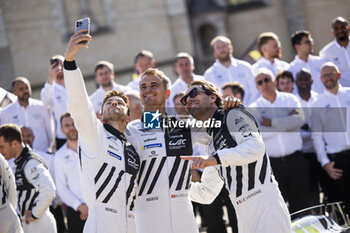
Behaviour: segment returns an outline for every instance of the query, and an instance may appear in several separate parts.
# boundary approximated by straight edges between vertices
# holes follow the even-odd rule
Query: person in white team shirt
[[[337,66],[331,62],[327,62],[321,66],[321,79],[326,89],[324,93],[318,96],[317,100],[312,104],[313,110],[311,117],[312,129],[312,136],[314,147],[316,151],[318,160],[327,174],[322,178],[325,185],[324,192],[330,202],[337,201],[343,201],[345,205],[345,213],[350,214],[350,162],[350,88],[342,86],[339,82],[341,75]]]
[[[45,84],[40,93],[40,97],[45,107],[49,109],[52,115],[54,120],[55,126],[56,149],[58,149],[64,144],[66,140],[65,135],[61,132],[60,127],[61,129],[60,122],[60,116],[67,111],[67,95],[65,87],[63,71],[63,63],[64,57],[61,55],[56,55],[51,58],[50,62],[51,62],[49,69],[48,78]]]
[[[227,83],[235,81],[239,83],[243,86],[246,91],[246,94],[242,102],[248,105],[248,104],[252,103],[258,96],[258,92],[255,86],[254,81],[254,77],[251,66],[250,64],[242,60],[237,59],[232,56],[233,50],[232,43],[230,39],[224,36],[216,36],[211,42],[211,46],[213,54],[216,59],[213,65],[206,70],[204,74],[205,80],[209,81],[215,84],[220,88],[221,88]]]
[[[2,190],[0,193],[0,224],[2,233],[23,233],[23,230],[21,226],[20,220],[16,213],[17,205],[17,197],[15,179],[12,170],[5,159],[1,153],[0,156],[0,190]]]
[[[212,137],[208,148],[209,157],[205,158],[200,156],[189,156],[180,158],[193,161],[192,168],[204,168],[219,165],[220,172],[224,179],[225,183],[225,187],[229,192],[229,197],[236,211],[238,226],[238,232],[251,233],[270,233],[291,232],[291,224],[288,210],[278,189],[278,185],[272,174],[268,157],[265,151],[265,147],[256,122],[253,116],[246,111],[243,107],[232,109],[226,112],[222,111],[222,100],[219,93],[211,83],[204,81],[196,81],[191,83],[182,100],[190,114],[198,120],[203,121],[210,119],[214,119],[222,122],[221,128],[211,127],[207,127],[207,132]],[[206,198],[200,190],[193,190],[191,186],[190,193],[192,200],[206,203]],[[196,95],[193,94],[194,90],[196,90]]]
[[[41,101],[31,98],[32,92],[30,82],[24,77],[18,77],[12,82],[13,92],[17,97],[17,101],[9,105],[1,111],[0,116],[0,120],[2,124],[13,123],[22,126],[30,127],[33,131],[36,136],[33,145],[33,149],[41,151],[47,151],[50,146],[51,146],[53,138],[53,123],[48,110]]]
[[[115,77],[114,66],[113,64],[107,61],[99,61],[96,65],[94,70],[95,74],[96,81],[99,86],[97,90],[92,94],[90,95],[90,99],[93,105],[93,107],[96,113],[99,117],[101,116],[101,112],[100,112],[103,99],[109,90],[120,90],[124,92],[129,91],[130,89],[123,85],[118,84],[114,81]]]
[[[190,82],[197,80],[203,80],[204,78],[203,76],[197,75],[193,72],[195,68],[194,66],[194,62],[193,57],[189,54],[185,52],[181,52],[176,55],[175,60],[175,70],[176,72],[179,76],[176,80],[170,87],[170,95],[167,101],[166,105],[168,114],[176,114],[176,112],[174,104],[174,98],[179,92],[183,92],[187,87]]]
[[[134,207],[134,191],[136,176],[140,165],[139,161],[139,157],[134,148],[126,139],[123,133],[127,123],[128,99],[121,91],[112,90],[108,92],[103,101],[101,110],[104,124],[98,119],[86,91],[84,81],[81,73],[75,62],[75,57],[78,51],[83,47],[87,49],[87,44],[79,43],[85,41],[91,41],[91,36],[87,34],[82,34],[88,31],[81,30],[72,35],[66,50],[64,65],[64,72],[68,97],[68,109],[74,120],[77,131],[78,129],[82,176],[82,180],[83,194],[89,209],[88,217],[84,227],[84,233],[94,233],[98,232],[105,233],[135,233],[134,216],[132,211]]]
[[[320,69],[321,65],[326,61],[318,56],[313,55],[314,51],[314,44],[313,39],[309,31],[301,30],[303,31],[296,31],[291,37],[291,41],[293,47],[297,53],[294,59],[290,64],[289,72],[292,72],[294,79],[296,79],[296,75],[302,68],[306,68],[311,72],[313,80],[312,86],[312,90],[320,94],[324,91],[324,87],[321,81],[320,76]],[[296,89],[294,93],[298,93]]]
[[[24,145],[20,128],[14,124],[5,124],[0,127],[0,152],[6,159],[15,158],[16,169],[15,176],[18,202],[17,203],[17,212],[21,219],[24,232],[28,233],[47,232],[57,233],[55,218],[50,214],[49,207],[55,195],[55,186],[43,159],[36,153]]]
[[[252,66],[253,71],[256,76],[256,74],[259,68],[263,68],[264,67],[270,70],[275,76],[280,72],[286,70],[288,70],[290,66],[287,62],[280,60],[280,59],[282,55],[281,43],[277,35],[271,32],[265,32],[260,34],[257,40],[257,46],[259,51],[261,55],[261,58],[254,64]]]
[[[310,182],[309,186],[311,191],[310,196],[311,204],[316,205],[320,204],[320,192],[319,188],[322,169],[317,159],[311,136],[311,122],[312,104],[316,101],[318,97],[318,93],[312,90],[313,80],[311,72],[305,68],[303,68],[296,74],[296,78],[295,82],[298,90],[297,94],[296,94],[301,103],[305,117],[305,123],[300,130],[303,143],[301,151],[305,158],[309,162]]]
[[[307,162],[304,158],[300,151],[302,147],[302,139],[299,131],[301,126],[305,124],[305,119],[303,111],[301,111],[301,103],[294,94],[277,91],[274,84],[274,77],[271,71],[265,68],[258,69],[256,80],[256,85],[262,96],[249,106],[249,111],[252,112],[260,127],[262,137],[266,146],[267,153],[270,158],[271,166],[276,179],[279,185],[282,195],[289,205],[289,211],[292,213],[310,206],[309,195],[309,174]]]
[[[319,53],[321,58],[325,59],[332,62],[336,64],[341,74],[341,78],[339,81],[342,86],[346,87],[350,87],[350,47],[349,43],[350,39],[349,34],[350,29],[348,21],[342,17],[336,17],[332,22],[332,32],[335,39],[327,44]]]
[[[83,195],[81,179],[81,173],[80,162],[78,152],[78,133],[74,125],[74,122],[69,113],[65,113],[61,116],[60,123],[62,132],[66,135],[67,141],[56,153],[54,163],[55,169],[55,180],[58,194],[63,202],[67,205],[66,216],[67,216],[68,232],[75,233],[83,232],[84,225],[88,215],[88,207],[85,203]]]
[[[152,52],[146,50],[142,50],[135,56],[134,63],[134,67],[138,74],[137,78],[131,81],[127,84],[127,87],[135,91],[139,92],[139,84],[141,77],[142,73],[149,68],[154,68],[155,66],[155,60]]]

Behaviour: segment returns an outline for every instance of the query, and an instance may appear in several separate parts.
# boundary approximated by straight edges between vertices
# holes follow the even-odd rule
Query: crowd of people
[[[343,201],[344,213],[350,214],[350,52],[349,38],[350,27],[346,19],[337,16],[331,23],[334,39],[320,51],[320,56],[314,55],[312,33],[306,30],[296,31],[290,38],[296,54],[292,63],[281,59],[281,44],[277,35],[266,31],[258,36],[257,45],[261,58],[253,65],[233,57],[233,45],[230,39],[219,34],[210,42],[215,62],[201,75],[195,74],[194,59],[189,53],[179,52],[174,59],[174,69],[179,76],[172,85],[166,74],[156,68],[153,52],[142,50],[135,56],[134,67],[139,75],[125,86],[115,82],[114,65],[106,60],[97,62],[94,71],[98,88],[92,95],[87,95],[83,78],[75,57],[81,48],[88,49],[88,44],[80,42],[93,40],[90,35],[77,32],[70,39],[65,55],[52,56],[47,80],[40,94],[40,100],[33,99],[30,81],[24,77],[16,77],[12,83],[12,93],[0,88],[0,187],[0,216],[1,228],[6,232],[84,232],[173,232],[199,232],[194,213],[199,213],[208,233],[227,233],[222,206],[227,208],[229,224],[233,232],[291,232],[290,213],[323,203]],[[221,126],[182,127],[179,122],[193,119],[204,122],[211,119]],[[146,113],[175,127],[145,128]]]

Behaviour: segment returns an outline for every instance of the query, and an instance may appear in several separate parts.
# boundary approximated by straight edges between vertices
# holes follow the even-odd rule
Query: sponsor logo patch
[[[142,150],[144,150],[158,147],[162,147],[162,143],[157,143],[153,144],[150,144],[142,146]]]
[[[108,155],[109,155],[113,157],[119,159],[117,160],[122,160],[122,157],[115,153],[109,150],[107,151]]]

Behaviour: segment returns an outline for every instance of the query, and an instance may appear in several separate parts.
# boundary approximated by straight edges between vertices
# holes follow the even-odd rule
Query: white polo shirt
[[[44,106],[42,102],[35,99],[29,98],[29,103],[26,108],[22,107],[17,101],[9,105],[1,111],[0,119],[1,124],[12,123],[16,124],[20,127],[25,126],[31,128],[34,134],[35,138],[33,144],[33,149],[43,151],[47,151],[51,143],[53,136],[53,125],[50,117],[49,112]]]
[[[323,94],[319,95],[317,100],[313,104],[313,110],[311,118],[313,130],[312,137],[315,149],[318,157],[318,161],[324,166],[331,161],[327,158],[327,153],[336,153],[350,149],[350,88],[339,85],[338,93],[336,95],[326,90]],[[323,108],[319,110],[314,108]]]
[[[81,176],[81,170],[79,157],[78,153],[67,147],[67,143],[65,143],[56,153],[54,161],[55,180],[56,184],[57,192],[61,199],[64,203],[72,208],[77,211],[78,206],[85,202],[83,196]]]
[[[336,40],[333,40],[333,41],[327,44],[319,53],[321,58],[323,58],[336,64],[339,69],[341,74],[340,83],[345,87],[350,87],[350,42],[346,48],[340,46]]]
[[[100,112],[100,111],[104,97],[105,97],[108,91],[105,91],[100,85],[99,88],[92,94],[89,97],[93,105],[94,111],[96,112]],[[119,90],[124,92],[125,93],[129,91],[131,91],[131,89],[125,86],[113,82],[113,90]]]
[[[311,73],[313,81],[312,86],[311,85],[312,90],[320,94],[323,93],[324,89],[325,89],[323,84],[321,80],[321,68],[322,64],[326,62],[326,60],[314,55],[309,55],[306,63],[303,59],[301,59],[297,56],[295,56],[295,58],[290,64],[290,66],[289,71],[292,72],[294,80],[296,80],[296,76],[299,71],[303,68],[304,68],[308,69]]]
[[[272,103],[262,96],[250,105],[248,110],[253,114],[260,125],[260,129],[263,140],[266,146],[266,150],[269,156],[273,158],[280,158],[291,154],[302,148],[302,139],[299,130],[305,121],[304,113],[300,111],[301,103],[295,95],[283,92],[278,92],[276,89],[276,100]],[[272,126],[270,127],[261,126],[262,116],[271,119]],[[293,109],[297,110],[299,114],[288,115]]]
[[[305,122],[308,126],[309,128],[308,130],[302,129],[300,129],[302,139],[303,143],[302,149],[301,151],[305,153],[310,153],[314,152],[313,142],[311,136],[311,121],[312,105],[317,99],[319,94],[316,92],[311,90],[311,94],[310,98],[307,101],[301,98],[299,94],[297,92],[297,96],[301,103],[303,110],[305,118]]]
[[[205,80],[209,81],[219,86],[221,89],[226,83],[235,81],[239,83],[243,86],[245,91],[245,95],[243,101],[247,105],[251,103],[258,98],[259,94],[255,84],[255,78],[252,71],[250,64],[244,61],[233,58],[231,58],[232,62],[228,68],[223,65],[217,60],[215,62],[211,67],[206,70],[204,74]]]
[[[279,59],[275,58],[273,63],[270,62],[270,61],[263,57],[261,57],[256,63],[252,65],[252,68],[255,75],[259,68],[264,68],[262,67],[269,69],[275,76],[281,71],[288,70],[290,66],[288,63]]]
[[[54,84],[50,84],[46,82],[43,88],[40,93],[41,101],[43,102],[44,106],[50,109],[53,115],[54,120],[55,124],[55,137],[61,139],[66,139],[65,135],[61,132],[60,118],[66,111],[67,113],[67,101],[68,99],[65,87],[55,82],[52,83]]]

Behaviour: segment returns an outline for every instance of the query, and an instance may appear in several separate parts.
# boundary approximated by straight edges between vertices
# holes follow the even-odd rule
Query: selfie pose
[[[123,133],[127,123],[128,100],[122,92],[114,90],[107,93],[103,101],[101,108],[103,123],[97,118],[91,102],[87,94],[83,78],[81,73],[75,62],[75,57],[78,51],[83,47],[87,49],[87,44],[83,42],[91,41],[91,36],[87,34],[88,30],[82,30],[75,33],[71,38],[67,47],[64,64],[64,71],[66,86],[68,97],[68,110],[74,120],[79,137],[79,150],[81,161],[83,194],[88,208],[88,217],[84,227],[84,232],[118,233],[135,232],[134,225],[134,220],[132,212],[133,206],[133,193],[136,175],[139,168],[139,158],[133,147],[126,139]]]

